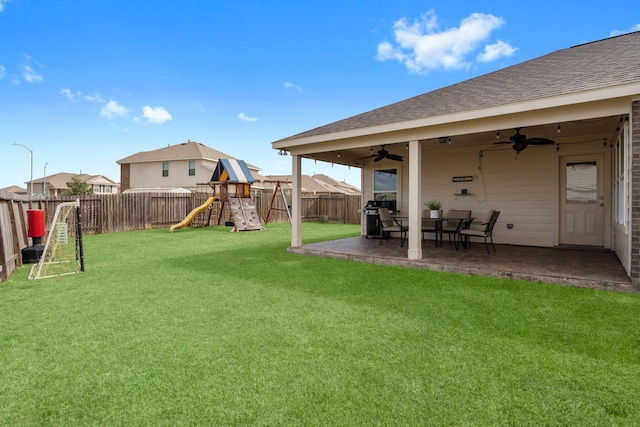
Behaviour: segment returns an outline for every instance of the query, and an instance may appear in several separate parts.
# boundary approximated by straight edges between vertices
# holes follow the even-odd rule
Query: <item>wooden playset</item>
[[[233,231],[247,231],[263,229],[251,192],[251,185],[255,181],[244,161],[235,159],[219,159],[219,160],[210,182],[208,184],[213,189],[213,193],[221,202],[220,210],[217,221],[218,226],[221,223],[225,205],[228,203],[231,211],[231,220],[234,225]]]
[[[225,213],[225,206],[229,205],[229,219],[224,221],[226,225],[233,225],[232,231],[244,231],[259,230],[263,228],[251,191],[251,186],[255,181],[244,161],[235,159],[219,159],[210,182],[196,184],[200,186],[208,186],[213,190],[213,194],[201,205],[191,211],[181,222],[170,227],[170,232],[190,224],[198,217],[204,226],[210,225],[213,214],[217,214],[216,224],[220,225],[223,221],[223,217]],[[270,202],[265,222],[269,222],[273,210],[286,210],[291,223],[291,218],[286,199],[280,181],[268,181],[276,184]],[[281,197],[282,201],[278,204],[278,193]],[[282,208],[275,205],[284,204]],[[201,214],[207,215],[205,220]]]

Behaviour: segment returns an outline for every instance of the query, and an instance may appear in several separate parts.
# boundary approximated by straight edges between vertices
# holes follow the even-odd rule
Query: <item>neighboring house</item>
[[[51,175],[42,178],[34,179],[33,184],[33,193],[37,195],[45,195],[48,197],[60,196],[64,190],[68,189],[67,183],[71,182],[73,178],[79,179],[92,186],[94,194],[117,194],[119,187],[118,183],[103,175],[76,174],[72,173],[59,173]]]
[[[123,191],[122,194],[143,193],[161,193],[182,194],[186,194],[191,195],[192,191],[184,188],[178,187],[169,187],[165,188],[159,187],[154,187],[152,188],[131,188]]]
[[[197,142],[188,141],[183,143],[151,151],[140,152],[116,161],[121,166],[121,191],[132,189],[175,188],[184,188],[194,192],[198,190],[197,184],[208,183],[211,178],[219,159],[233,159],[235,158]],[[255,166],[247,165],[253,174],[257,174],[260,169]],[[200,190],[207,192],[208,188]]]
[[[442,200],[446,209],[471,209],[474,217],[481,221],[492,208],[502,211],[493,235],[497,243],[546,247],[569,245],[609,249],[615,252],[636,286],[640,285],[640,158],[637,154],[640,150],[640,31],[556,51],[541,57],[329,124],[274,142],[273,148],[291,153],[294,188],[301,188],[301,157],[361,167],[363,200],[378,198],[395,199],[401,214],[408,217],[408,259],[422,259],[421,235],[421,211],[428,200]],[[294,214],[291,245],[295,247],[302,245],[301,218]],[[300,194],[293,194],[293,213],[299,213]]]
[[[338,181],[324,174],[316,174],[312,176],[306,175],[301,175],[302,185],[301,191],[303,194],[322,195],[339,194],[350,195],[360,195],[360,190],[357,188],[345,182]],[[292,175],[271,175],[264,178],[268,181],[281,181],[283,188],[287,193],[291,192]]]
[[[24,188],[17,186],[10,186],[0,189],[0,191],[2,191],[8,193],[12,193],[18,195],[27,195],[28,191],[26,188]]]

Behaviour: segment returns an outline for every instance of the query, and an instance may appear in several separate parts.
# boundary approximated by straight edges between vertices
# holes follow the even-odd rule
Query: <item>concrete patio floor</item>
[[[483,243],[474,243],[467,249],[462,248],[458,251],[445,240],[442,247],[435,247],[434,241],[425,241],[422,246],[423,254],[422,260],[407,260],[407,244],[401,248],[399,239],[391,239],[387,242],[361,236],[351,238],[308,244],[297,248],[291,247],[287,250],[292,253],[381,264],[419,268],[428,270],[452,272],[529,281],[626,292],[639,292],[632,283],[615,253],[609,250],[576,248],[547,248],[505,245],[496,245],[496,252],[488,255]]]

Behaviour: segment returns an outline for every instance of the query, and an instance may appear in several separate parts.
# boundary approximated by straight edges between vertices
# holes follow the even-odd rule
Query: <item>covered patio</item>
[[[543,248],[539,247],[507,245],[496,245],[496,252],[488,255],[483,243],[474,243],[469,248],[457,250],[446,242],[440,247],[436,247],[433,241],[426,240],[422,245],[422,258],[418,260],[409,260],[407,256],[407,246],[400,247],[399,239],[392,239],[388,242],[358,237],[309,244],[288,248],[290,253],[372,263],[485,276],[616,291],[625,292],[637,292],[615,253],[609,250],[568,247]]]
[[[567,48],[515,65],[328,124],[273,142],[280,154],[292,156],[292,252],[310,253],[319,248],[326,254],[334,253],[339,257],[387,263],[386,257],[399,265],[427,266],[431,269],[485,274],[609,289],[626,287],[628,282],[640,290],[640,157],[640,31]],[[408,245],[403,249],[362,239],[316,247],[303,246],[300,210],[302,158],[360,167],[363,204],[368,200],[393,201],[395,213],[406,218]],[[493,235],[501,256],[471,258],[474,250],[461,254],[440,256],[434,248],[420,244],[425,205],[432,201],[444,202],[444,210],[470,210],[475,221],[483,221],[492,210],[501,211]],[[608,279],[614,270],[622,279]],[[398,251],[379,256],[380,251]]]

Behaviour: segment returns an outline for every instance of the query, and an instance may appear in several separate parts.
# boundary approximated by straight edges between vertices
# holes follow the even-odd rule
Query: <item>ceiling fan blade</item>
[[[393,154],[389,153],[386,157],[391,160],[398,161],[403,161],[403,156]]]
[[[359,158],[362,159],[366,159],[371,158],[378,157],[378,154],[374,154],[367,156]]]
[[[534,145],[546,145],[555,144],[555,141],[545,138],[530,138],[526,140],[527,144]]]
[[[378,162],[385,158],[385,156],[381,154],[379,154],[374,160],[374,162]]]

